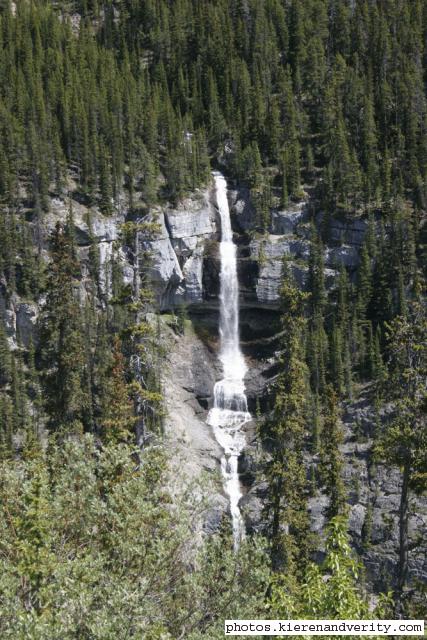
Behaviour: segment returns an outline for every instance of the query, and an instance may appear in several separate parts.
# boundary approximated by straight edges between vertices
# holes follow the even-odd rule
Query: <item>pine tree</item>
[[[357,309],[361,318],[365,317],[366,310],[371,298],[372,292],[372,278],[371,259],[366,242],[362,248],[360,261],[360,265],[358,270],[357,295]]]
[[[401,471],[400,505],[399,510],[399,553],[397,586],[395,597],[397,611],[401,610],[404,592],[408,578],[409,542],[409,531],[408,527],[410,507],[409,498],[411,490],[420,493],[426,490],[427,482],[427,438],[425,422],[426,331],[425,309],[417,303],[411,306],[407,319],[399,316],[390,324],[388,337],[390,358],[389,365],[389,376],[384,389],[387,397],[394,405],[394,419],[386,425],[376,444],[376,453],[380,460],[384,460],[389,464],[398,466]]]
[[[4,323],[2,318],[0,318],[0,386],[8,383],[11,379],[11,357],[9,345],[6,334],[5,327]]]
[[[10,399],[9,395],[4,392],[0,392],[0,461],[10,457],[13,455],[13,434],[15,430],[15,422],[13,413],[14,411],[12,400]]]
[[[308,566],[303,577],[298,584],[293,576],[284,573],[278,576],[273,580],[269,602],[270,616],[285,619],[341,619],[345,618],[356,619],[366,618],[370,610],[368,596],[361,588],[359,579],[360,567],[351,548],[348,532],[348,519],[344,516],[337,516],[330,521],[327,528],[326,553],[324,562],[319,566],[313,563]],[[380,615],[379,609],[376,615]]]
[[[364,189],[365,193],[365,201],[369,206],[375,195],[378,182],[377,149],[377,143],[376,126],[374,116],[374,111],[372,95],[370,87],[365,90],[365,98],[362,122],[362,153],[365,185]]]
[[[332,333],[330,347],[330,372],[332,383],[338,394],[342,395],[344,388],[344,369],[343,354],[344,356],[343,347],[343,340],[341,328],[335,325],[332,330]]]
[[[14,426],[15,430],[21,429],[25,430],[28,426],[28,414],[27,399],[25,390],[23,369],[22,354],[20,351],[16,350],[12,357],[11,376],[11,394],[13,405]]]
[[[281,155],[281,206],[286,209],[289,203],[288,183],[287,168],[287,156],[285,150]]]
[[[78,267],[73,254],[73,246],[69,235],[58,222],[51,238],[51,261],[47,286],[46,306],[43,311],[41,323],[41,354],[44,370],[43,379],[46,403],[46,410],[49,416],[49,426],[54,431],[77,432],[82,430],[86,422],[88,403],[86,380],[86,360],[82,333],[81,313],[75,290],[75,277]]]
[[[338,284],[337,315],[337,321],[344,329],[348,327],[349,321],[349,288],[350,290],[349,280],[346,268],[342,264],[340,268]]]
[[[40,460],[35,460],[24,498],[24,509],[25,517],[18,519],[16,529],[19,553],[19,568],[22,578],[28,589],[27,598],[34,612],[40,613],[43,587],[47,585],[50,574],[49,570],[53,561],[53,554],[49,547],[52,526],[51,511],[51,506],[48,501],[48,477],[47,470]]]
[[[329,519],[342,514],[345,504],[345,493],[342,475],[343,469],[343,462],[340,447],[343,441],[343,437],[339,424],[338,398],[332,386],[328,386],[325,395],[325,403],[323,421],[321,433],[320,472],[322,478],[325,485],[326,492],[330,500],[327,513]]]
[[[281,296],[283,337],[282,352],[280,360],[281,370],[277,381],[275,405],[272,418],[268,427],[269,435],[273,442],[272,459],[267,465],[266,472],[269,485],[269,493],[267,510],[270,517],[270,526],[272,546],[272,562],[274,569],[285,566],[288,570],[301,571],[308,559],[311,540],[306,500],[308,490],[303,455],[307,413],[307,376],[302,339],[305,324],[304,311],[306,295],[297,289],[290,279],[285,264]]]
[[[311,384],[313,391],[317,394],[322,393],[326,384],[326,375],[328,352],[328,337],[324,328],[322,315],[316,314],[312,320],[311,326],[308,333],[307,340],[307,361],[309,366],[311,377]]]
[[[133,405],[130,395],[129,385],[126,383],[124,359],[121,349],[121,344],[119,338],[115,337],[113,345],[113,352],[111,368],[107,373],[102,391],[102,407],[100,421],[100,426],[102,438],[106,442],[117,442],[129,440],[136,421],[133,411]]]
[[[107,215],[111,215],[113,211],[113,196],[111,180],[111,173],[109,163],[109,157],[106,145],[101,145],[100,148],[99,159],[99,181],[100,203],[100,208],[103,213]]]
[[[322,317],[326,301],[324,265],[324,255],[323,244],[314,224],[311,225],[311,239],[309,261],[309,287],[311,294],[310,300],[312,309],[312,315],[318,314]]]
[[[40,377],[36,364],[36,351],[32,339],[30,339],[27,356],[27,378],[26,391],[31,401],[31,413],[33,432],[38,436],[43,405],[43,401],[41,392]]]

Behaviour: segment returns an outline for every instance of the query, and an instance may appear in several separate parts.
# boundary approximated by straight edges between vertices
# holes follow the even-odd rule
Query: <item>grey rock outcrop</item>
[[[187,482],[196,497],[204,496],[207,505],[200,522],[201,529],[208,533],[218,530],[223,515],[229,510],[228,501],[224,494],[219,462],[222,452],[214,436],[211,428],[206,423],[206,406],[212,393],[216,376],[215,369],[215,359],[197,337],[189,323],[183,335],[176,335],[166,324],[162,322],[162,332],[168,346],[167,362],[163,370],[162,380],[167,414],[165,420],[165,445],[170,452],[170,458],[178,470],[180,482]]]
[[[280,295],[279,294],[282,277],[282,265],[280,260],[270,260],[260,265],[259,270],[259,274],[256,286],[256,293],[258,301],[265,304],[276,306],[278,303]],[[290,263],[290,269],[295,281],[301,289],[306,289],[308,271],[307,267]]]
[[[17,344],[16,325],[16,315],[13,309],[5,309],[2,315],[6,333],[9,343],[12,348],[15,348]]]
[[[250,250],[252,255],[257,257],[260,262],[264,260],[281,260],[283,257],[288,256],[294,259],[298,259],[307,260],[309,255],[309,243],[303,240],[297,239],[290,239],[283,236],[270,235],[252,241],[250,245]]]
[[[400,500],[401,474],[398,469],[375,464],[372,456],[373,432],[377,417],[367,387],[358,399],[345,405],[342,420],[342,428],[344,439],[341,449],[343,460],[343,475],[349,507],[349,530],[353,548],[358,552],[367,570],[367,579],[376,589],[383,590],[393,588],[397,573],[399,534],[398,524]],[[427,536],[427,507],[425,500],[412,494],[410,502],[409,539],[411,550],[409,557],[409,581],[427,581],[427,561],[423,541]],[[266,486],[264,482],[250,479],[257,476],[259,468],[255,461],[250,474],[242,474],[242,479],[249,479],[249,486],[241,502],[248,529],[261,532],[266,523],[262,508]],[[318,484],[315,494],[308,502],[312,529],[318,536],[318,557],[321,558],[324,548],[325,529],[329,500],[322,486]],[[256,449],[253,441],[249,441],[243,455],[246,465],[248,460],[256,461]],[[317,469],[319,462],[318,455],[307,455],[305,459],[308,473],[310,469]],[[385,421],[389,419],[387,411],[383,411],[380,417]]]
[[[358,267],[360,261],[357,249],[353,246],[343,246],[339,247],[327,248],[325,252],[325,264],[329,267],[334,268],[338,268],[342,265],[351,271],[354,270]]]
[[[160,225],[160,232],[155,239],[147,243],[145,248],[149,249],[152,256],[152,264],[150,270],[162,310],[170,309],[180,304],[194,304],[202,302],[204,297],[203,282],[203,263],[207,242],[218,238],[217,214],[212,201],[212,193],[208,190],[202,193],[198,192],[194,198],[184,200],[178,208],[158,212],[157,220]]]
[[[301,288],[305,288],[308,270],[303,260],[307,258],[309,250],[308,243],[298,239],[292,239],[282,236],[271,235],[252,240],[249,247],[252,260],[258,263],[258,274],[256,280],[256,296],[259,303],[270,305],[276,305],[278,301],[283,265],[283,258],[288,256],[290,269],[296,281]]]
[[[245,231],[249,231],[254,229],[256,225],[256,211],[251,200],[249,188],[240,186],[239,187],[230,189],[228,193],[230,204],[230,210],[234,218],[241,230]]]
[[[327,233],[331,242],[338,244],[346,244],[351,246],[360,247],[363,243],[366,232],[367,232],[368,224],[366,220],[361,218],[350,218],[340,219],[332,217],[327,220]],[[323,212],[319,212],[316,216],[316,223],[319,227],[324,223],[325,217]]]
[[[37,324],[38,316],[38,306],[34,303],[29,303],[21,302],[23,303],[18,303],[15,309],[16,325],[16,333],[24,347],[28,348],[31,342],[37,343],[38,337],[38,328]]]
[[[38,328],[37,324],[38,318],[38,305],[32,302],[22,302],[15,294],[9,299],[0,292],[0,317],[3,322],[10,348],[16,349],[20,343],[23,347],[28,348],[31,342],[36,345],[38,337]]]
[[[173,247],[181,255],[185,255],[186,252],[191,253],[199,243],[201,238],[213,238],[216,232],[216,215],[209,198],[209,193],[205,193],[202,203],[198,203],[193,200],[184,201],[183,205],[178,209],[165,211],[165,215],[166,223]]]
[[[271,217],[271,233],[279,235],[296,234],[298,226],[302,223],[306,222],[308,218],[308,214],[306,206],[306,202],[301,202],[285,210],[273,211]]]
[[[201,244],[195,248],[191,255],[186,259],[182,270],[184,282],[183,281],[184,291],[183,297],[186,303],[189,304],[200,303],[203,299],[203,272],[204,246]]]
[[[133,269],[123,249],[115,246],[120,237],[121,227],[125,221],[125,211],[117,212],[110,216],[105,216],[95,208],[91,209],[80,202],[73,200],[72,205],[74,232],[78,257],[80,261],[83,278],[81,294],[84,300],[84,282],[89,273],[89,250],[92,245],[97,247],[99,266],[99,272],[98,276],[100,291],[103,296],[111,295],[112,271],[112,264],[113,254],[116,261],[121,267],[124,282],[129,285],[133,280]],[[44,219],[45,232],[44,237],[44,246],[46,251],[48,245],[48,238],[58,221],[64,224],[69,214],[70,204],[59,197],[53,197],[51,201],[49,211]]]
[[[107,217],[103,215],[95,209],[91,210],[83,204],[73,200],[72,207],[75,236],[77,245],[83,246],[90,245],[93,241],[98,242],[112,242],[118,239],[120,230],[120,226],[124,221],[124,214],[115,214]],[[51,199],[49,211],[44,220],[44,224],[47,232],[46,236],[52,231],[58,221],[64,223],[69,213],[70,204],[61,199],[57,197]]]
[[[184,278],[177,256],[172,246],[170,237],[165,222],[164,215],[160,214],[157,218],[157,222],[160,226],[160,230],[155,239],[150,241],[143,241],[142,248],[149,251],[151,256],[150,261],[149,274],[155,288],[163,309],[173,306],[175,297],[176,291]]]

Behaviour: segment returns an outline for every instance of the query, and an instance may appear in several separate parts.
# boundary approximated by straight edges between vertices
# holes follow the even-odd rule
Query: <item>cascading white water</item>
[[[214,389],[214,405],[209,413],[207,421],[213,428],[216,439],[225,452],[221,464],[226,494],[229,496],[235,549],[237,549],[244,534],[244,522],[238,505],[242,495],[238,472],[238,458],[245,444],[245,438],[241,428],[251,417],[247,409],[244,381],[246,367],[239,343],[239,298],[236,255],[236,247],[233,242],[229,208],[227,197],[227,184],[225,179],[220,173],[214,172],[217,202],[221,221],[221,232],[220,255],[221,264],[220,277],[220,358],[223,369],[223,379],[216,383]]]

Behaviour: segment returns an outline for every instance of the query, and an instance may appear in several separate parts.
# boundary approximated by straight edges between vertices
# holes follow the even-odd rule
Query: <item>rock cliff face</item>
[[[25,348],[29,346],[31,341],[36,342],[38,337],[37,318],[38,320],[38,308],[37,304],[21,301],[16,295],[8,299],[0,284],[0,314],[3,319],[8,339],[12,349],[16,349],[18,341],[22,343]]]
[[[219,472],[220,450],[205,420],[211,402],[214,383],[220,376],[216,358],[218,315],[217,305],[219,266],[217,251],[220,229],[212,189],[195,193],[177,207],[159,208],[152,214],[161,229],[154,240],[139,247],[151,253],[150,273],[162,313],[162,333],[167,353],[163,376],[166,410],[165,429],[171,460],[181,474],[197,484],[205,474],[208,480],[202,485],[208,501],[201,525],[208,532],[216,528],[227,507]],[[241,295],[241,342],[249,367],[246,380],[249,407],[253,415],[257,406],[263,411],[268,408],[277,371],[278,338],[280,331],[278,304],[282,262],[285,257],[301,289],[307,286],[309,246],[311,230],[308,202],[273,212],[270,232],[262,237],[253,232],[256,214],[247,189],[237,187],[229,192],[233,226],[238,247],[238,264]],[[399,475],[374,464],[372,458],[372,436],[377,417],[366,393],[346,406],[343,414],[345,475],[350,505],[350,528],[354,546],[363,557],[371,581],[382,588],[392,581],[396,563]],[[99,301],[101,305],[111,286],[111,257],[120,264],[125,283],[131,284],[137,275],[132,247],[121,244],[120,229],[126,218],[126,208],[107,218],[74,199],[72,204],[78,256],[82,267],[81,296],[85,295],[91,246],[97,247],[99,258]],[[366,220],[327,220],[318,213],[314,220],[319,227],[327,225],[331,242],[325,250],[326,285],[333,288],[341,263],[352,276],[359,262],[358,250],[368,229]],[[242,502],[248,528],[255,531],[264,528],[263,503],[266,487],[258,477],[260,450],[254,422],[246,426],[248,444],[240,460],[241,477],[247,490]],[[39,304],[7,296],[4,285],[0,282],[0,309],[12,349],[19,342],[27,347],[38,339]],[[70,204],[55,197],[43,221],[41,247],[46,256],[48,236],[58,220],[65,221]],[[313,529],[322,536],[327,498],[319,489],[310,502]],[[412,541],[426,534],[427,515],[420,502],[415,502],[410,524]],[[415,548],[411,555],[410,573],[413,580],[427,574],[426,560]],[[188,309],[184,335],[174,331],[171,312],[183,305]],[[307,469],[317,468],[318,458],[307,456]]]
[[[210,294],[205,288],[203,269],[208,243],[217,241],[219,232],[216,208],[213,203],[210,190],[197,192],[190,198],[181,203],[178,208],[155,209],[152,218],[159,226],[159,231],[153,241],[141,244],[151,255],[149,274],[153,283],[161,310],[168,311],[182,304],[193,305],[203,302]],[[81,295],[84,300],[89,268],[89,247],[96,247],[98,253],[100,298],[108,293],[111,286],[112,256],[120,266],[125,284],[133,283],[135,275],[133,248],[121,243],[121,226],[127,221],[127,209],[124,202],[122,210],[107,218],[95,209],[91,209],[73,198],[72,206],[76,248],[82,271]],[[38,305],[8,296],[5,288],[0,282],[0,309],[12,347],[16,345],[17,335],[26,347],[31,337],[37,341],[37,327]],[[34,223],[34,236],[39,238],[43,255],[47,258],[49,236],[57,222],[65,223],[71,203],[56,197],[51,199],[49,210],[43,217],[41,232]]]
[[[398,469],[391,470],[375,462],[372,451],[374,430],[379,420],[385,421],[388,417],[387,410],[377,415],[370,399],[369,387],[365,387],[356,401],[346,403],[343,409],[342,424],[344,440],[341,450],[344,460],[343,478],[345,483],[348,500],[349,530],[353,546],[361,558],[366,569],[366,578],[374,588],[382,591],[392,589],[395,585],[398,543],[398,524],[401,477]],[[248,443],[240,462],[241,479],[246,485],[247,491],[241,503],[247,526],[251,531],[263,532],[265,525],[265,516],[263,509],[266,485],[257,479],[260,468],[260,450],[254,430],[249,426]],[[409,524],[411,551],[410,555],[409,572],[412,584],[418,580],[426,581],[427,573],[427,563],[423,543],[427,534],[427,512],[425,501],[414,496],[411,500],[411,513]],[[321,488],[317,488],[309,501],[312,530],[319,536],[319,558],[323,556],[324,529],[326,522],[325,514],[330,501]],[[315,455],[306,455],[307,477],[317,470],[320,458]]]
[[[175,333],[168,324],[169,317],[165,315],[162,320],[162,331],[163,339],[167,346],[167,353],[163,376],[163,386],[166,413],[165,424],[165,432],[172,463],[177,468],[178,482],[189,484],[198,495],[201,491],[205,499],[205,508],[201,516],[201,525],[203,530],[208,533],[218,529],[222,516],[228,511],[228,503],[223,491],[219,462],[222,453],[210,427],[206,423],[206,409],[216,379],[219,375],[215,356],[198,337],[194,331],[191,322],[187,321],[183,333]]]
[[[218,239],[219,232],[217,214],[213,204],[211,192],[208,190],[202,193],[196,193],[193,198],[184,200],[177,209],[162,210],[158,212],[156,218],[161,228],[159,237],[149,243],[147,248],[151,251],[152,257],[151,275],[157,291],[161,309],[165,310],[173,308],[181,304],[190,305],[202,302],[204,298],[203,273],[203,265],[207,242]]]

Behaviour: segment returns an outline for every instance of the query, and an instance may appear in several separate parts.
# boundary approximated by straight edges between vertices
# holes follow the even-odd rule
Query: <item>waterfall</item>
[[[219,324],[220,342],[220,359],[223,371],[223,379],[216,383],[214,389],[214,404],[209,413],[207,421],[213,428],[216,439],[224,451],[221,465],[225,490],[229,498],[233,530],[234,546],[236,550],[244,534],[244,524],[238,504],[242,495],[238,472],[238,458],[245,445],[245,438],[241,428],[251,417],[247,409],[247,400],[245,394],[244,379],[246,367],[239,343],[239,297],[236,255],[236,247],[233,242],[229,207],[227,197],[227,184],[225,179],[220,173],[214,172],[217,203],[221,221],[220,263],[220,320]]]

